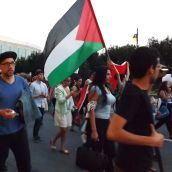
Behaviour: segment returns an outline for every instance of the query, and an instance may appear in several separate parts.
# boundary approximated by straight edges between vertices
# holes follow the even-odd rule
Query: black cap
[[[17,54],[15,52],[11,51],[7,51],[5,52],[0,54],[0,61],[1,63],[4,59],[9,58],[13,58],[15,61],[17,57]]]
[[[35,73],[35,75],[39,75],[40,74],[44,72],[40,69],[37,69]]]

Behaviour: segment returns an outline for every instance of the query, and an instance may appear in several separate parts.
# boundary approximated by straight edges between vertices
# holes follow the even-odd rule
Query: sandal
[[[50,140],[50,146],[51,150],[57,150],[56,146],[54,145],[52,140]]]
[[[62,150],[60,150],[60,153],[68,155],[71,153],[66,149]]]
[[[157,172],[157,169],[153,167],[151,167],[149,171],[150,172]]]

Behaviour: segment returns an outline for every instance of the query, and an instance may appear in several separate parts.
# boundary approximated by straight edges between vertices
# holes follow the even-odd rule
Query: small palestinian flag
[[[44,56],[46,59],[44,70],[45,76],[48,80],[50,87],[54,87],[75,72],[79,68],[82,63],[86,61],[88,57],[104,47],[104,42],[97,22],[90,0],[77,0],[73,5],[55,25],[50,32],[48,36],[44,50]]]

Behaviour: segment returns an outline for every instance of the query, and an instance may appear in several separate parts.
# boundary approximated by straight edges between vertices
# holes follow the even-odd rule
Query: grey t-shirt
[[[105,119],[109,119],[110,117],[111,108],[114,103],[115,103],[116,99],[110,92],[106,94],[107,98],[107,101],[105,105],[102,104],[103,96],[102,98],[102,93],[101,89],[97,86],[92,86],[91,89],[91,91],[95,92],[99,95],[96,108],[95,110],[95,114],[96,118]]]

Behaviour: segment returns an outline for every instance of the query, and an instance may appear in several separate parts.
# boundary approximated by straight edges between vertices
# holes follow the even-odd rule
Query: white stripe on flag
[[[78,26],[73,30],[57,45],[52,51],[48,57],[46,62],[45,65],[44,72],[45,70],[45,78],[47,79],[50,73],[61,64],[70,56],[76,51],[83,45],[84,41],[76,40],[76,37],[78,29],[79,26]]]

